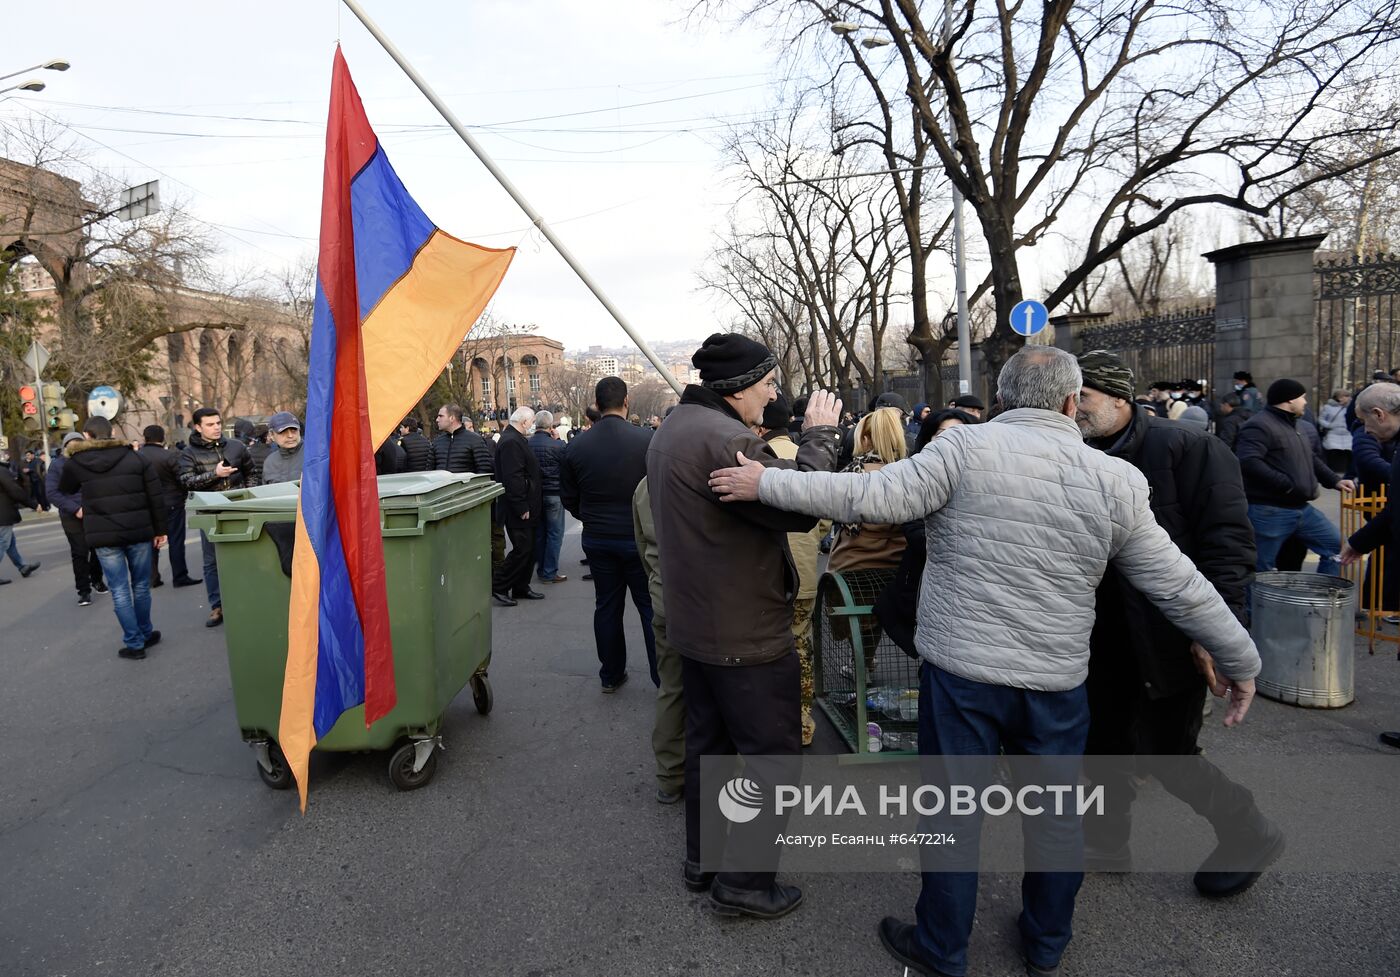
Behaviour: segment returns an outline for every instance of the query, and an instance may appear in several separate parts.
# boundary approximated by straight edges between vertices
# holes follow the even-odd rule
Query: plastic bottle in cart
[[[900,691],[882,687],[876,687],[867,690],[867,711],[876,712],[894,718],[899,717],[898,697]]]
[[[884,732],[881,737],[881,742],[883,751],[904,752],[912,752],[917,750],[917,734],[909,732],[890,730]]]

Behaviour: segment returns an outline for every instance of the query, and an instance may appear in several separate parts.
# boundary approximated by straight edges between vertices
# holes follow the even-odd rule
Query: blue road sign
[[[1016,333],[1028,337],[1034,335],[1043,329],[1048,324],[1049,318],[1047,307],[1040,302],[1032,300],[1024,300],[1013,307],[1009,317],[1009,324]]]

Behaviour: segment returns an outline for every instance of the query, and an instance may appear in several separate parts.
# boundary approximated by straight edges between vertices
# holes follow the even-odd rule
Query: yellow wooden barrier
[[[1367,559],[1342,569],[1343,576],[1353,581],[1359,596],[1358,604],[1361,614],[1357,619],[1356,634],[1367,636],[1369,651],[1374,654],[1376,640],[1400,644],[1400,633],[1388,634],[1383,631],[1383,617],[1400,614],[1400,609],[1384,606],[1386,564],[1386,546],[1371,552]],[[1376,494],[1369,494],[1363,490],[1353,495],[1342,494],[1340,518],[1341,536],[1344,541],[1385,508],[1387,492],[1383,486]],[[1369,562],[1370,572],[1368,580],[1366,569]]]

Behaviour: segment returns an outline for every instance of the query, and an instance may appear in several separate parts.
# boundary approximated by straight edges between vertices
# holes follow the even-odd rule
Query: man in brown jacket
[[[647,455],[648,482],[664,587],[668,638],[681,657],[686,720],[685,788],[687,848],[683,879],[690,891],[710,891],[711,905],[719,914],[777,918],[795,909],[802,897],[798,888],[777,884],[774,871],[707,873],[700,868],[700,757],[707,755],[795,755],[800,752],[799,669],[792,632],[793,602],[800,585],[785,534],[810,530],[816,521],[756,503],[721,504],[708,485],[711,470],[732,465],[739,454],[772,467],[831,471],[838,454],[840,401],[821,390],[809,400],[796,459],[782,460],[748,426],[761,424],[765,407],[776,397],[776,359],[767,348],[738,334],[713,334],[691,358],[702,383],[686,387],[680,403],[653,438]]]

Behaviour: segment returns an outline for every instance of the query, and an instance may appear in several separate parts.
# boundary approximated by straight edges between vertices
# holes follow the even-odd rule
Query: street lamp
[[[4,75],[0,75],[0,80],[2,80],[20,75],[35,70],[43,70],[66,71],[71,67],[71,63],[63,59],[55,59],[50,61],[36,65],[28,67],[12,73]]]
[[[46,88],[46,84],[42,81],[35,79],[31,79],[20,84],[9,86],[4,88],[0,88],[0,95],[14,90],[37,92],[41,91]]]

